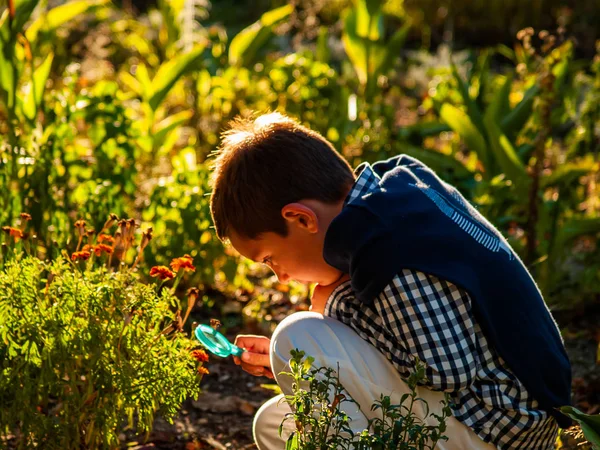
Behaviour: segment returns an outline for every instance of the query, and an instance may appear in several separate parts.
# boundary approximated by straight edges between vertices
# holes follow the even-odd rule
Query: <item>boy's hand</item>
[[[272,379],[274,378],[271,368],[270,361],[270,339],[264,336],[248,335],[238,335],[235,340],[235,345],[246,350],[242,355],[242,358],[234,357],[234,361],[236,365],[241,365],[244,371],[255,376],[265,376]]]

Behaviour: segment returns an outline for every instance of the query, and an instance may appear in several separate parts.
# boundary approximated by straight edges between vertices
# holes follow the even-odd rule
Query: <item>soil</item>
[[[146,439],[129,434],[123,434],[123,448],[138,449],[184,449],[188,450],[205,449],[256,449],[252,437],[252,423],[253,415],[263,402],[275,395],[274,391],[262,386],[273,385],[273,381],[264,377],[257,378],[246,373],[233,363],[231,358],[224,359],[213,357],[206,366],[211,371],[202,381],[203,393],[198,400],[188,400],[172,425],[161,419],[156,420],[154,430]],[[587,413],[600,414],[600,366],[596,363],[600,334],[600,306],[591,310],[554,314],[565,338],[565,345],[573,366],[573,405]],[[230,328],[226,334],[232,341],[237,333],[268,334],[268,324],[253,323]],[[273,313],[274,322],[278,322],[285,315],[286,305],[278,305],[283,307]],[[577,448],[572,441],[562,449]]]

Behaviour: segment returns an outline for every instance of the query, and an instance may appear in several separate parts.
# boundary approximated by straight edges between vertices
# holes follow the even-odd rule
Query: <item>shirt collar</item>
[[[380,182],[380,178],[372,169],[369,163],[365,162],[357,167],[354,172],[357,177],[355,182],[350,192],[344,202],[344,206],[369,193],[375,190]]]

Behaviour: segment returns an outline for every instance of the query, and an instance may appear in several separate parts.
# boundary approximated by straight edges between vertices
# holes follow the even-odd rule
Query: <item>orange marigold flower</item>
[[[177,272],[181,269],[184,269],[186,271],[191,271],[191,272],[195,271],[195,267],[193,264],[193,258],[187,254],[182,257],[176,258],[171,261],[170,265],[173,271]]]
[[[200,349],[196,349],[198,350],[193,350],[191,353],[194,358],[199,362],[207,362],[208,360],[208,356],[207,354],[204,350]]]
[[[3,228],[2,226],[2,230],[10,236],[14,238],[15,242],[18,242],[19,240],[24,238],[24,234],[23,231],[17,228],[12,227],[8,226],[4,226]]]
[[[204,375],[209,374],[209,370],[202,366],[199,366],[197,370],[200,375]]]
[[[91,255],[90,251],[84,250],[81,251],[73,253],[71,259],[74,261],[80,260],[85,261],[89,259]]]
[[[113,250],[111,246],[104,244],[99,244],[95,246],[94,245],[93,249],[96,255],[97,256],[101,256],[102,252],[104,252],[108,254],[111,254]]]
[[[82,251],[86,251],[92,253],[90,252],[94,251],[94,246],[93,246],[89,244],[85,244],[81,250]]]
[[[112,245],[114,242],[114,237],[111,236],[106,234],[99,234],[98,239],[98,243],[107,242]]]
[[[153,277],[157,277],[161,279],[162,280],[171,279],[175,277],[175,273],[165,266],[155,266],[151,268],[150,272],[150,276]]]
[[[26,213],[21,213],[20,216],[22,220],[28,221],[32,220],[32,216],[30,214]]]

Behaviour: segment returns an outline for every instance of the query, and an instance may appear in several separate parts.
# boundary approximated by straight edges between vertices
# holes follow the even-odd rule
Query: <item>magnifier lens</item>
[[[237,356],[241,356],[243,350],[232,344],[220,333],[211,327],[201,324],[196,328],[195,333],[198,340],[212,353],[221,357],[226,357],[232,355]]]

